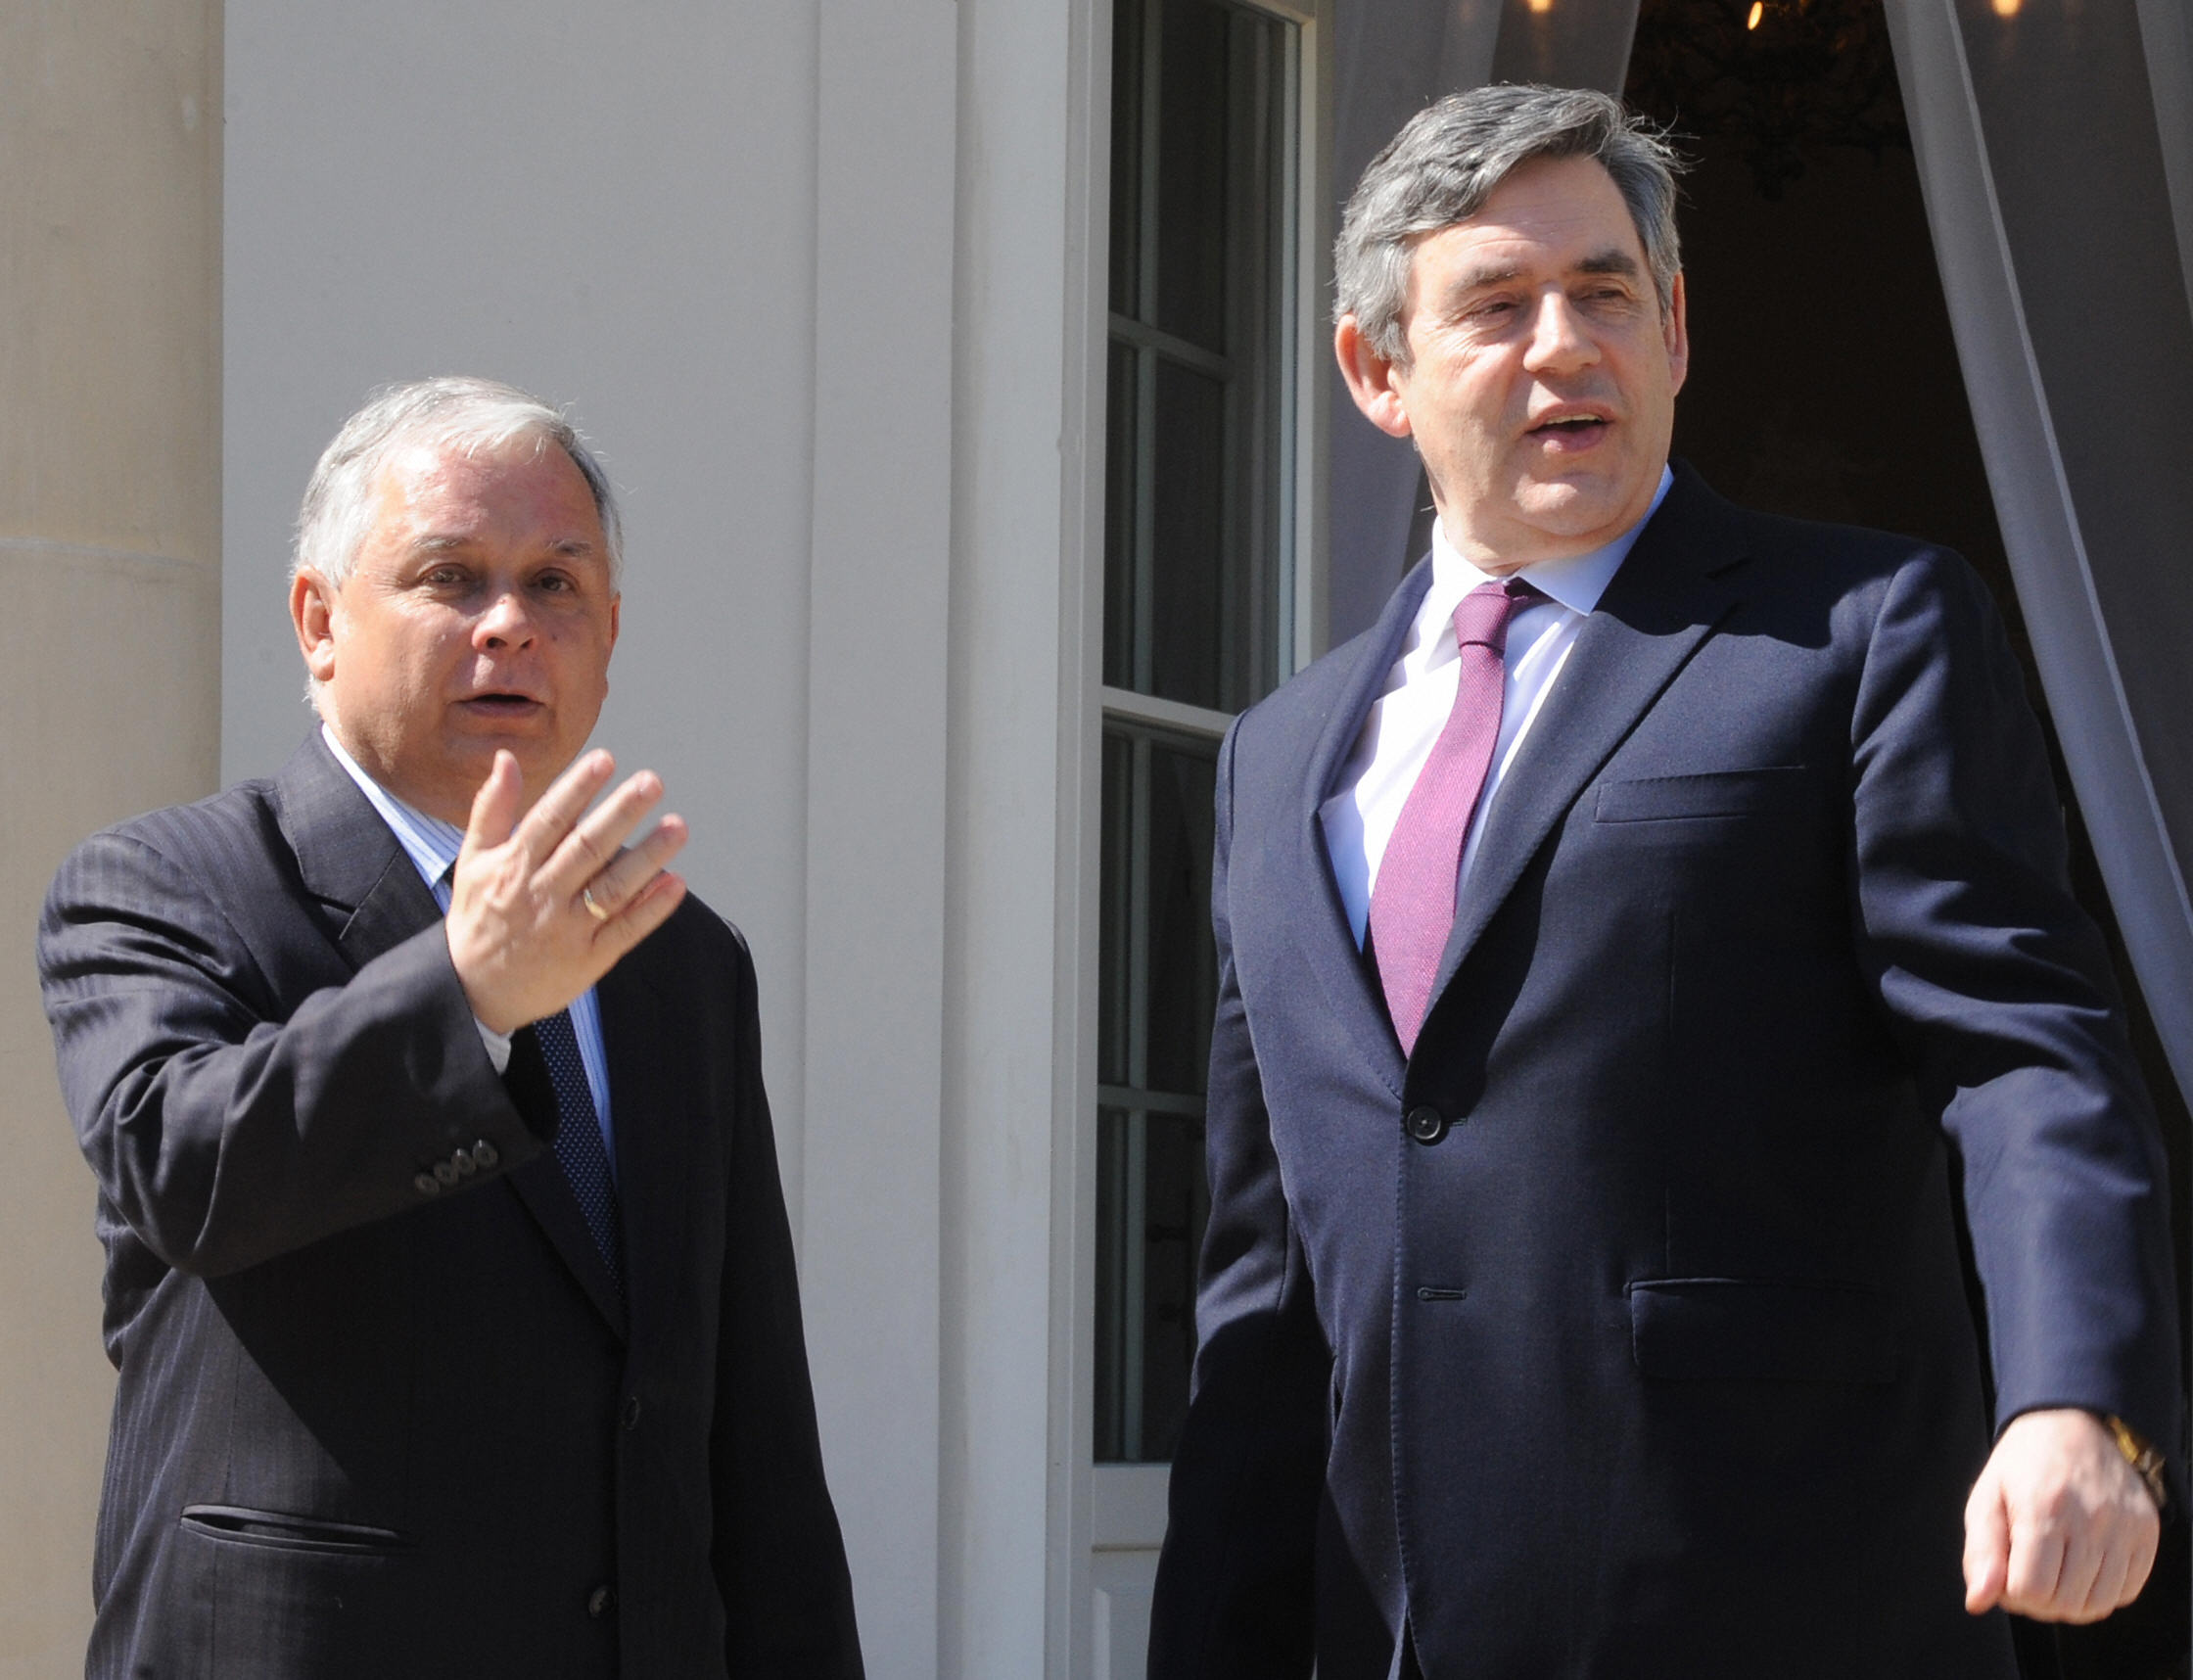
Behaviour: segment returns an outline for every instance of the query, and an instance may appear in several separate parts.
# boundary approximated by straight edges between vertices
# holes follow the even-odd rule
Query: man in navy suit
[[[1335,350],[1361,412],[1420,450],[1438,514],[1436,541],[1375,626],[1240,718],[1219,758],[1214,909],[1221,980],[1208,1100],[1212,1204],[1197,1306],[1200,1344],[1154,1603],[1150,1672],[1162,1680],[1324,1680],[2007,1676],[2015,1671],[2005,1611],[2089,1621],[2131,1600],[2153,1563],[2160,1501],[2182,1496],[2173,1295],[2159,1145],[2097,933],[2067,893],[2063,818],[2019,670],[1982,585],[1957,557],[1919,541],[1746,513],[1666,457],[1689,348],[1668,151],[1603,94],[1494,86],[1430,106],[1368,168],[1339,237]],[[1963,1284],[1957,1200],[1986,1299],[1984,1371]]]
[[[634,837],[663,789],[645,770],[612,790],[609,755],[582,752],[603,700],[619,621],[620,524],[606,477],[561,414],[503,385],[447,378],[391,390],[350,419],[320,460],[302,513],[289,602],[321,721],[279,774],[95,835],[59,871],[40,926],[39,962],[66,1098],[98,1184],[109,1350],[120,1375],[98,1535],[90,1676],[240,1680],[607,1680],[616,1674],[858,1680],[862,1667],[843,1548],[820,1464],[790,1241],[761,1075],[753,968],[743,941],[664,870],[686,834],[675,816]]]

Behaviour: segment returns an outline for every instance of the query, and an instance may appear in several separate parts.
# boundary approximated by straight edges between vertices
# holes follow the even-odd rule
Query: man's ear
[[[318,574],[302,570],[293,578],[289,603],[292,620],[308,673],[315,681],[324,683],[332,678],[335,670],[336,640],[334,630],[335,592]]]
[[[1341,315],[1334,332],[1334,352],[1344,379],[1359,410],[1381,431],[1395,438],[1409,437],[1413,431],[1406,408],[1395,364],[1379,353],[1363,332],[1354,314]]]
[[[1679,270],[1673,279],[1669,307],[1662,327],[1669,360],[1672,394],[1680,391],[1687,375],[1688,352],[1686,291],[1684,274]]]

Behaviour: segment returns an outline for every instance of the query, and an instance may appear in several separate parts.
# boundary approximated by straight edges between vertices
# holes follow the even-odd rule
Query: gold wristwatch
[[[2166,1507],[2167,1495],[2164,1474],[2164,1457],[2161,1452],[2116,1415],[2102,1415],[2102,1421],[2122,1454],[2145,1484],[2160,1512]]]

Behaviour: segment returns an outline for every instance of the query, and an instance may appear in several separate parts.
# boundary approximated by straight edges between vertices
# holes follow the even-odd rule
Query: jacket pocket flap
[[[1739,817],[1770,809],[1796,798],[1802,785],[1803,766],[1738,770],[1610,782],[1598,787],[1594,812],[1596,820],[1604,822],[1639,821]]]
[[[280,1549],[323,1552],[392,1554],[409,1550],[412,1543],[403,1533],[386,1528],[234,1506],[196,1504],[184,1507],[179,1519],[183,1528],[215,1538]]]
[[[1884,1383],[1894,1380],[1901,1361],[1888,1302],[1878,1291],[1857,1284],[1795,1283],[1716,1279],[1636,1281],[1628,1286],[1635,1364],[1644,1376],[1670,1379]]]

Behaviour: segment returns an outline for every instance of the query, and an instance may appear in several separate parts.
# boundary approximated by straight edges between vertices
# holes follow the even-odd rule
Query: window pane
[[[1130,1060],[1130,1032],[1140,999],[1131,979],[1134,923],[1132,887],[1136,868],[1133,829],[1136,813],[1134,795],[1135,742],[1107,731],[1102,742],[1101,777],[1102,787],[1099,953],[1098,1079],[1106,1085],[1125,1086],[1136,1083]]]
[[[1166,739],[1140,728],[1108,723],[1103,735],[1099,948],[1098,1063],[1101,1084],[1175,1097],[1199,1097],[1205,1089],[1211,1024],[1216,1003],[1216,957],[1209,924],[1216,743]]]
[[[1141,1434],[1134,1457],[1146,1462],[1170,1459],[1186,1413],[1195,1341],[1192,1312],[1196,1262],[1209,1211],[1203,1157],[1204,1126],[1198,1116],[1153,1113],[1146,1116],[1142,1344],[1143,1352]]]
[[[1216,1004],[1216,960],[1209,923],[1215,743],[1165,739],[1139,728],[1109,723],[1102,743],[1101,874],[1099,896],[1098,1067],[1101,1084],[1179,1097],[1200,1097],[1206,1086],[1210,1024]]]
[[[1096,1311],[1098,1367],[1095,1413],[1095,1456],[1098,1462],[1162,1462],[1172,1454],[1186,1410],[1194,1344],[1192,1310],[1195,1264],[1209,1213],[1202,1167],[1203,1126],[1198,1116],[1109,1107],[1099,1109]]]
[[[1216,752],[1208,746],[1180,750],[1154,743],[1149,749],[1147,843],[1146,1065],[1139,1085],[1152,1091],[1200,1095],[1206,1090],[1210,1033],[1216,1002],[1216,956],[1209,922]]]
[[[1138,514],[1139,436],[1138,355],[1132,349],[1114,342],[1108,352],[1104,562],[1103,682],[1128,689],[1146,686],[1146,679],[1137,674],[1134,657],[1138,641],[1138,559],[1142,549]]]
[[[1157,290],[1154,324],[1219,353],[1227,350],[1228,223],[1234,161],[1229,155],[1229,107],[1233,94],[1229,43],[1234,19],[1253,27],[1253,20],[1208,0],[1166,0],[1162,6],[1157,191]]]
[[[1142,237],[1144,103],[1144,9],[1139,0],[1124,0],[1113,9],[1114,88],[1110,145],[1109,300],[1112,310],[1131,316],[1139,315],[1143,306],[1139,274],[1143,251]]]
[[[1241,703],[1226,706],[1223,659],[1226,627],[1223,620],[1226,456],[1226,390],[1221,383],[1198,373],[1160,361],[1155,378],[1154,502],[1151,636],[1153,661],[1147,692],[1200,706],[1236,710]]]
[[[1124,1205],[1128,1182],[1128,1117],[1124,1110],[1105,1106],[1098,1110],[1098,1147],[1096,1289],[1096,1366],[1094,1427],[1095,1458],[1099,1462],[1118,1462],[1128,1457],[1127,1386],[1131,1363],[1128,1353],[1130,1284],[1124,1232]]]
[[[1106,681],[1213,710],[1236,711],[1270,690],[1282,673],[1283,603],[1292,573],[1290,491],[1291,388],[1286,346],[1292,241],[1293,25],[1219,0],[1120,0],[1115,12],[1112,298],[1114,353],[1109,373]]]
[[[1230,385],[1159,357],[1156,361],[1152,484],[1153,499],[1149,681],[1134,685],[1165,698],[1229,712],[1242,710],[1273,687],[1278,667],[1280,583],[1271,562],[1280,511],[1257,503],[1247,491],[1278,480],[1243,444],[1256,440],[1245,409],[1247,393],[1237,381]]]

